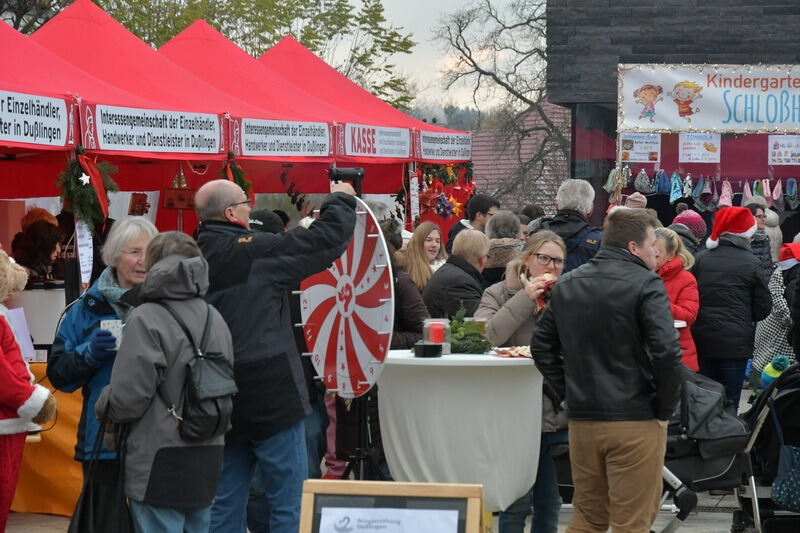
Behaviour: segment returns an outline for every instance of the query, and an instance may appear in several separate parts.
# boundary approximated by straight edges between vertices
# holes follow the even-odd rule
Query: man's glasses
[[[535,256],[539,264],[545,266],[552,262],[554,267],[558,269],[563,268],[564,264],[564,260],[560,258],[554,258],[548,255],[544,254],[534,253],[533,255]]]
[[[242,201],[236,203],[230,204],[226,207],[234,207],[242,205],[250,205],[250,199]]]

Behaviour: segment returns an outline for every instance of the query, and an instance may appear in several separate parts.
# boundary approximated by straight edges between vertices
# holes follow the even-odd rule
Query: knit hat
[[[673,220],[673,223],[679,223],[685,225],[698,239],[702,239],[707,234],[707,226],[705,221],[700,214],[695,211],[690,209],[686,209],[676,215]]]
[[[738,236],[748,239],[754,235],[757,229],[755,218],[749,209],[741,207],[729,207],[719,211],[716,215],[711,234],[706,243],[707,249],[712,249],[717,247],[720,236],[726,234]]]
[[[778,378],[788,367],[790,362],[788,357],[785,355],[776,355],[768,365],[764,369],[761,374],[761,379],[762,387],[766,388],[773,380]]]
[[[647,205],[647,199],[644,195],[639,192],[635,192],[628,196],[625,202],[625,207],[632,208],[645,208]]]
[[[800,243],[789,243],[787,244],[783,244],[780,249],[779,258],[779,266],[780,270],[787,270],[800,263]]]
[[[279,215],[269,209],[261,209],[250,213],[250,217],[249,222],[252,230],[269,233],[282,233],[284,226],[283,222]]]

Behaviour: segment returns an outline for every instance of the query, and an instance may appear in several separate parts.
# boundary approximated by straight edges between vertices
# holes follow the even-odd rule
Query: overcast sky
[[[393,25],[400,26],[407,32],[412,32],[416,45],[412,54],[398,54],[394,59],[402,72],[410,76],[420,90],[417,96],[420,101],[438,102],[473,107],[471,89],[463,87],[455,88],[445,92],[441,83],[441,71],[448,65],[448,56],[441,50],[442,44],[432,42],[433,32],[443,14],[451,13],[469,4],[468,0],[384,0],[385,14],[387,21]],[[508,0],[497,0],[498,5],[506,4]]]

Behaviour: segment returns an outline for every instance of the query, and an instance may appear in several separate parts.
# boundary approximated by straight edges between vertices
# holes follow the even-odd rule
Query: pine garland
[[[56,183],[61,191],[60,195],[65,210],[73,213],[76,220],[84,220],[92,232],[95,224],[102,224],[105,218],[99,203],[96,191],[90,183],[83,183],[80,179],[85,173],[76,156],[70,160],[65,171],[61,172]],[[105,161],[100,161],[96,165],[101,175],[106,192],[115,192],[119,190],[117,183],[110,177],[118,171],[118,168]],[[77,147],[75,155],[83,155],[86,151],[81,147]]]
[[[232,152],[228,152],[228,159],[223,166],[220,174],[223,179],[228,179],[227,168],[229,168],[235,184],[239,186],[245,193],[249,197],[251,197],[252,182],[248,180],[244,171],[235,160],[235,154]]]
[[[453,185],[458,183],[460,172],[463,168],[464,172],[465,183],[470,183],[473,178],[473,166],[471,161],[463,163],[442,165],[436,164],[421,164],[420,167],[426,182],[429,185],[436,179],[445,185]]]

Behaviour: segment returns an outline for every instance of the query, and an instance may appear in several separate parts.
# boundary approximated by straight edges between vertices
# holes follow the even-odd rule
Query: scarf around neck
[[[121,321],[125,322],[128,315],[133,308],[132,306],[121,300],[122,296],[130,289],[124,289],[119,286],[116,277],[116,272],[114,268],[110,267],[106,267],[101,274],[96,283],[99,291],[114,310]]]

